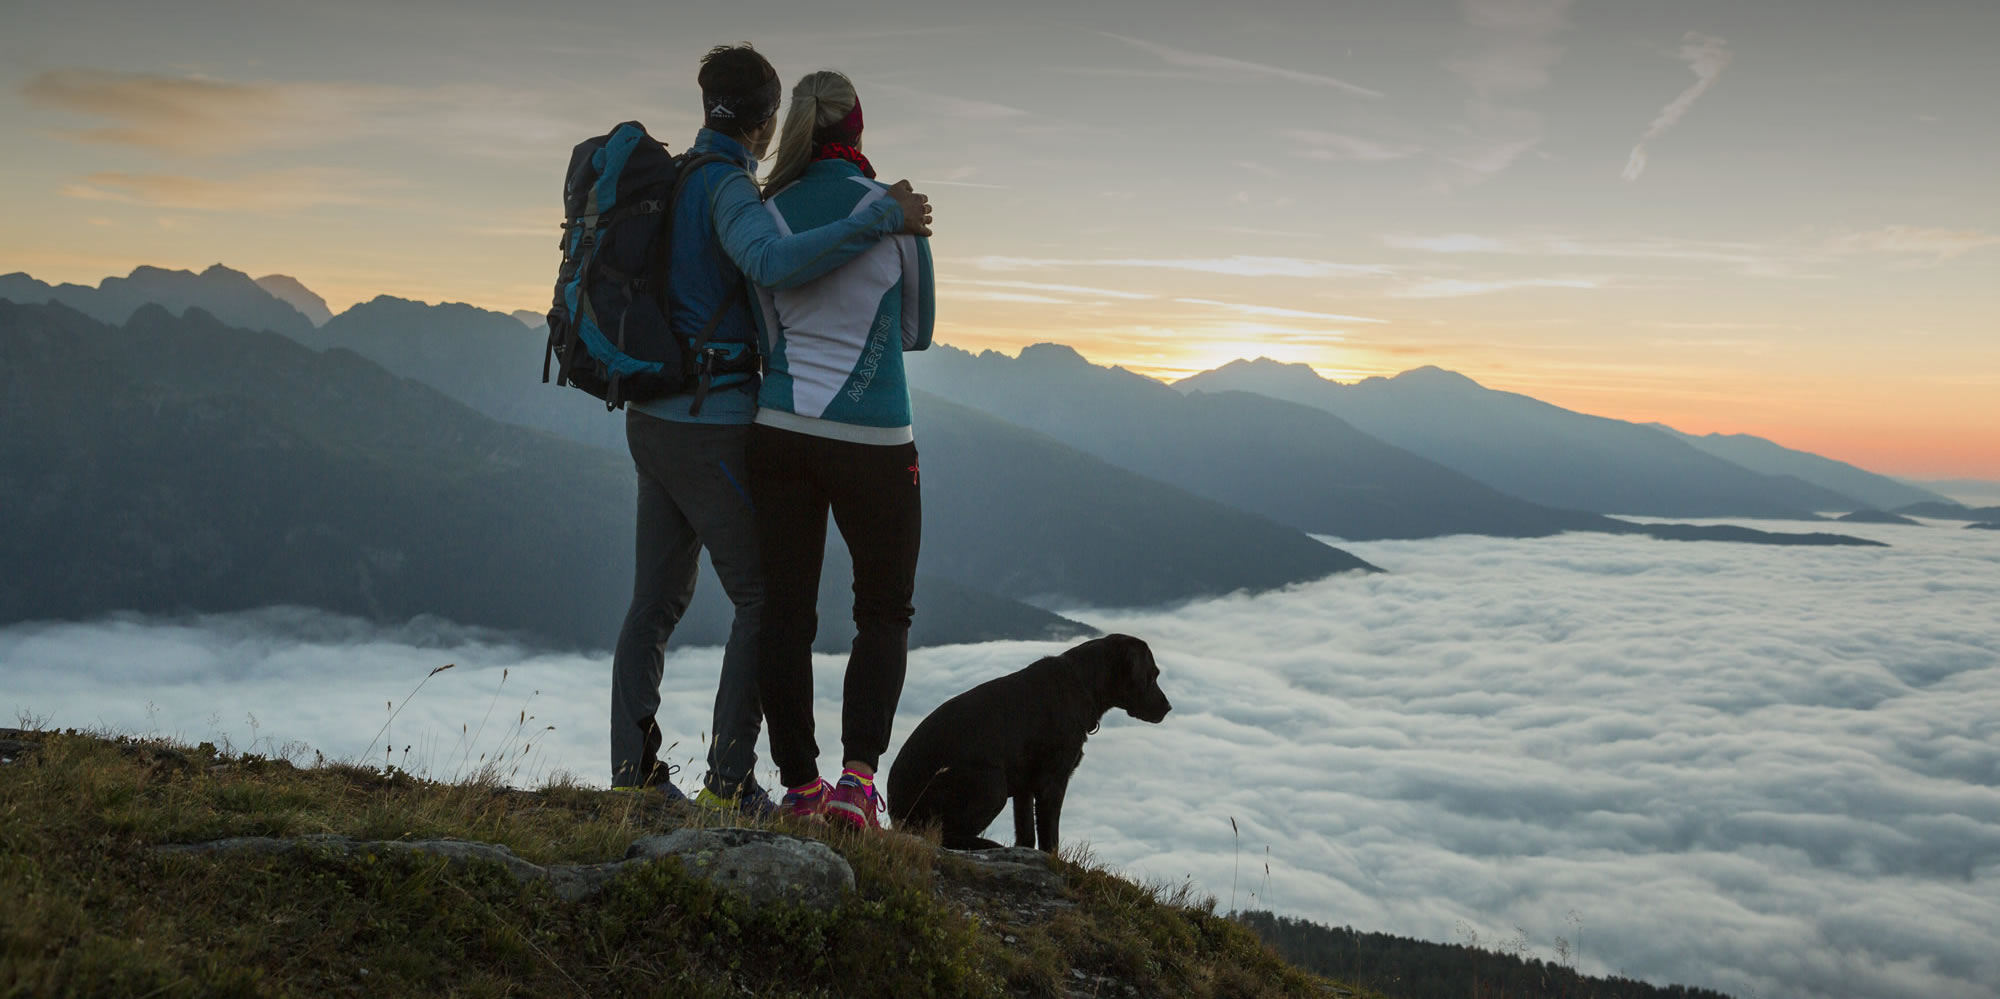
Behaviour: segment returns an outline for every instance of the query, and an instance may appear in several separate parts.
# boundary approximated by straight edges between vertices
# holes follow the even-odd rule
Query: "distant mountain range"
[[[0,276],[0,300],[29,304],[57,302],[104,323],[121,326],[144,305],[159,305],[176,315],[196,306],[234,327],[275,332],[294,337],[310,336],[314,322],[298,309],[270,293],[245,274],[217,264],[200,273],[143,266],[134,269],[128,277],[106,277],[97,288],[74,284],[48,285],[20,272]]]
[[[1487,389],[1464,375],[1426,366],[1389,378],[1371,378],[1349,385],[1324,379],[1308,366],[1261,359],[1235,362],[1176,383],[1183,390],[1252,392],[1325,410],[1369,434],[1515,496],[1546,505],[1601,513],[1664,517],[1745,517],[1813,519],[1818,511],[1848,511],[1867,504],[1790,474],[1763,474],[1711,454],[1654,427],[1573,412],[1520,394]],[[1853,469],[1858,476],[1879,480],[1881,492],[1917,493],[1909,487]]]
[[[907,360],[913,383],[926,390],[1021,424],[1126,468],[1306,531],[1355,540],[1428,537],[1459,533],[1530,537],[1574,530],[1643,534],[1680,540],[1709,539],[1794,544],[1865,543],[1833,534],[1785,535],[1716,526],[1642,525],[1590,513],[1528,502],[1361,431],[1325,410],[1247,392],[1185,392],[1129,371],[1092,365],[1069,347],[1043,343],[1024,349],[1018,358],[939,347]]]
[[[1875,509],[1864,509],[1835,518],[1840,522],[1918,526],[1919,522],[1903,515]]]
[[[64,307],[0,305],[0,381],[6,391],[0,422],[0,502],[9,512],[0,529],[0,621],[83,617],[111,611],[222,611],[292,603],[391,621],[426,613],[583,649],[609,645],[629,597],[633,490],[629,459],[486,418],[346,351],[315,352],[273,334],[231,329],[197,309],[178,319],[159,306],[143,307],[123,329],[102,325]],[[1005,598],[927,577],[918,585],[925,612],[912,634],[917,644],[1084,635],[1088,628]],[[727,603],[711,597],[707,614],[683,623],[685,640],[713,644],[726,635]],[[841,637],[837,622],[824,645]]]
[[[1934,494],[1940,494],[1947,500],[1970,505],[1983,505],[2000,503],[2000,480],[1958,478],[1938,480],[1923,480],[1905,479],[1900,481]]]
[[[0,620],[84,616],[116,609],[213,611],[290,602],[389,620],[426,612],[581,647],[607,645],[623,612],[630,572],[632,473],[625,455],[495,421],[342,348],[317,352],[273,334],[230,329],[198,309],[179,319],[158,306],[141,309],[125,329],[106,327],[63,307],[0,305],[0,365],[9,374],[0,459],[0,501],[16,513],[0,526]],[[926,431],[927,531],[914,644],[1079,636],[1089,629],[1019,601],[1133,607],[1280,586],[1369,565],[1297,531],[1142,478],[1040,436],[934,398],[918,400]],[[833,544],[823,579],[820,648],[840,649],[849,638],[846,554]],[[706,577],[680,637],[708,644],[726,635],[729,607]],[[590,400],[523,379],[523,391]]]
[[[1936,519],[1981,521],[2000,520],[2000,506],[1970,507],[1953,502],[1920,502],[1900,508],[1894,512],[1909,516],[1926,517]]]
[[[1187,393],[1125,371],[1092,366],[1070,349],[1043,344],[1014,359],[941,348],[910,358],[918,399],[926,472],[925,607],[945,606],[944,587],[959,587],[957,603],[980,612],[953,622],[950,639],[919,624],[928,641],[1030,633],[1053,625],[1030,606],[1129,606],[1278,586],[1348,569],[1371,569],[1359,559],[1305,538],[1302,530],[1354,539],[1424,537],[1461,532],[1533,537],[1571,529],[1644,534],[1662,538],[1796,544],[1863,543],[1837,534],[1774,534],[1730,526],[1641,525],[1524,498],[1380,439],[1321,409],[1241,391]],[[539,384],[544,334],[529,323],[541,317],[378,297],[314,325],[316,294],[277,274],[257,282],[220,264],[199,274],[145,267],[94,288],[47,285],[21,274],[0,278],[0,298],[62,301],[116,323],[147,298],[178,312],[192,306],[230,316],[223,324],[270,330],[332,356],[355,354],[492,418],[601,449],[630,477],[623,451],[623,419],[582,394]],[[706,575],[683,635],[721,637],[728,610]],[[838,642],[846,596],[830,581],[824,596],[822,643]],[[828,580],[840,578],[838,543],[829,552]],[[1770,484],[1746,470],[1735,481]]]
[[[1595,526],[1592,515],[1548,508],[1512,497],[1367,435],[1334,416],[1309,408],[1243,392],[1184,394],[1161,382],[1120,369],[1094,366],[1066,345],[1040,344],[1025,348],[1018,358],[939,347],[906,360],[914,385],[1049,435],[1116,464],[1307,531],[1355,540],[1424,537],[1458,533],[1536,536]]]
[[[921,445],[926,461],[926,571],[1005,595],[1049,604],[1141,605],[1222,593],[1239,588],[1263,589],[1367,565],[1281,526],[1132,475],[1051,440],[920,392]],[[320,348],[346,348],[434,388],[490,416],[624,454],[624,419],[582,393],[540,384],[539,366],[545,336],[507,316],[459,304],[431,305],[383,296],[342,313],[305,342]],[[1174,560],[1199,553],[1191,568]]]
[[[458,303],[431,305],[385,295],[349,308],[318,329],[295,338],[316,349],[345,348],[374,361],[397,374],[420,381],[489,416],[623,453],[626,447],[622,414],[608,413],[604,405],[581,392],[540,384],[546,332],[529,329],[512,317]]]
[[[1815,454],[1784,447],[1766,439],[1750,435],[1713,433],[1699,436],[1687,434],[1658,423],[1648,425],[1673,435],[1710,454],[1752,470],[1772,475],[1788,475],[1846,496],[1865,507],[1888,510],[1914,503],[1949,501],[1946,497],[1936,492]]]

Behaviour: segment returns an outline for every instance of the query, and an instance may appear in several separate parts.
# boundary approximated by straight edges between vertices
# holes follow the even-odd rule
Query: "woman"
[[[881,804],[873,780],[903,687],[920,530],[918,464],[901,353],[929,346],[933,323],[932,265],[926,239],[895,235],[813,282],[788,290],[758,289],[766,371],[748,444],[747,466],[767,589],[758,647],[759,685],[774,760],[787,788],[780,809],[799,817],[823,814],[861,827],[876,828]],[[785,232],[803,231],[864,211],[887,193],[861,150],[862,110],[851,81],[835,71],[806,75],[794,89],[766,190],[767,206]],[[811,652],[817,629],[816,605],[829,509],[853,557],[856,632],[845,676],[842,718],[843,772],[833,786],[820,776],[814,730]]]

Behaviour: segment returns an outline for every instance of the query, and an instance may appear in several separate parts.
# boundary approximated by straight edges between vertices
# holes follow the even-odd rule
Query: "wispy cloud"
[[[1551,278],[1513,278],[1486,280],[1451,278],[1430,278],[1391,288],[1388,295],[1397,298],[1423,299],[1464,297],[1533,288],[1596,289],[1604,286],[1599,279],[1584,277],[1555,277]]]
[[[1747,265],[1772,263],[1770,248],[1755,243],[1654,238],[1631,240],[1588,239],[1559,235],[1532,235],[1501,237],[1464,233],[1431,236],[1400,235],[1385,237],[1385,243],[1391,247],[1447,254],[1477,254],[1675,260]]]
[[[1863,253],[1924,256],[1932,258],[1932,262],[1942,262],[1976,250],[2000,245],[2000,235],[1978,230],[1962,230],[1896,225],[1873,230],[1845,233],[1828,238],[1825,245],[1827,252],[1839,256]]]
[[[1032,293],[991,290],[976,290],[969,292],[952,292],[951,297],[955,299],[1016,304],[1033,304],[1063,306],[1074,306],[1080,304],[1073,300]]]
[[[1471,88],[1475,97],[1467,103],[1466,120],[1458,129],[1459,139],[1439,151],[1445,169],[1438,178],[1438,185],[1446,190],[1479,184],[1503,172],[1542,140],[1544,128],[1540,113],[1514,105],[1523,97],[1548,86],[1553,68],[1566,50],[1555,38],[1568,25],[1567,14],[1573,0],[1461,0],[1461,10],[1477,41],[1471,49],[1446,62],[1446,69]]]
[[[169,174],[97,173],[62,188],[63,195],[80,200],[177,210],[281,215],[323,206],[356,206],[382,203],[401,184],[393,179],[362,171],[338,168],[295,168],[216,179]],[[550,230],[539,230],[546,237]]]
[[[983,270],[1000,272],[1088,267],[1108,267],[1173,270],[1250,277],[1327,278],[1389,274],[1391,269],[1381,265],[1363,265],[1302,258],[1237,255],[1223,258],[1104,258],[1096,259],[989,256],[970,258],[973,264]]]
[[[1231,162],[1231,166],[1236,169],[1259,176],[1272,179],[1277,179],[1284,176],[1283,172],[1264,164],[1253,161],[1243,160],[1236,160]]]
[[[1392,235],[1383,238],[1386,246],[1441,254],[1591,258],[1670,261],[1726,265],[1751,276],[1795,278],[1826,276],[1816,271],[1846,258],[1869,254],[1902,258],[1919,266],[1930,266],[2000,244],[2000,235],[1982,230],[1895,225],[1833,234],[1811,233],[1765,242],[1649,238],[1630,240],[1608,240],[1549,234],[1502,236],[1466,233],[1431,235]]]
[[[1022,108],[1000,103],[952,96],[928,90],[872,79],[857,80],[857,84],[870,90],[884,90],[917,99],[948,117],[966,121],[985,122],[1007,121],[1035,117],[1034,113]]]
[[[1193,298],[1176,298],[1178,303],[1222,309],[1245,315],[1265,317],[1319,319],[1341,322],[1379,324],[1389,322],[1383,319],[1344,314],[1339,314]]]
[[[27,81],[20,91],[32,106],[108,119],[111,124],[71,131],[70,136],[86,142],[137,146],[172,152],[230,152],[255,144],[257,136],[282,125],[288,101],[278,87],[195,77],[178,77],[78,69],[41,72]]]
[[[1411,145],[1364,138],[1322,130],[1296,128],[1282,130],[1279,134],[1284,138],[1306,147],[1298,152],[1304,158],[1326,160],[1385,161],[1405,158],[1421,151],[1421,147]]]
[[[1665,106],[1633,148],[1622,176],[1627,181],[1636,181],[1644,171],[1648,160],[1647,145],[1662,136],[1682,119],[1700,97],[1715,83],[1733,56],[1723,39],[1689,31],[1679,52],[1679,58],[1688,64],[1697,79],[1675,99]]]
[[[1446,67],[1473,87],[1480,101],[1492,103],[1509,96],[1538,91],[1548,84],[1552,67],[1562,56],[1564,48],[1552,41],[1554,35],[1568,25],[1567,14],[1573,0],[1463,0],[1461,7],[1467,22],[1483,34],[1475,49],[1448,62]]]
[[[1382,92],[1354,84],[1328,75],[1275,66],[1207,53],[1181,49],[1127,36],[1106,32],[1099,32],[1104,36],[1144,50],[1175,66],[1232,78],[1263,78],[1332,88],[1361,97],[1380,98],[1384,96]]]
[[[175,155],[216,157],[255,150],[314,148],[366,136],[440,142],[482,156],[542,155],[575,139],[576,123],[552,107],[546,95],[473,85],[415,88],[361,83],[243,81],[84,69],[61,69],[35,74],[21,88],[22,97],[39,110],[86,116],[109,123],[63,131],[77,141],[134,147]]]
[[[1151,300],[1155,296],[1148,294],[1068,284],[986,279],[944,278],[938,283],[952,287],[957,285],[1030,292],[1055,293],[1124,300]]]
[[[1758,322],[1706,321],[1646,321],[1634,325],[1645,325],[1662,329],[1693,331],[1768,331],[1800,329],[1798,325]]]

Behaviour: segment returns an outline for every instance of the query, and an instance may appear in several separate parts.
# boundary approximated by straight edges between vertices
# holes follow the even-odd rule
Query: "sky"
[[[679,148],[697,127],[696,57],[712,43],[751,39],[789,80],[822,66],[850,73],[868,109],[867,151],[888,179],[909,177],[935,199],[941,341],[976,349],[1066,341],[1094,359],[1170,379],[1249,355],[1309,363],[1340,381],[1434,364],[1574,409],[1698,432],[1749,432],[1898,475],[2000,479],[2000,126],[1989,102],[2000,89],[2000,5],[1986,0],[1468,0],[939,4],[698,3],[523,3],[8,0],[0,66],[0,270],[89,283],[139,264],[294,274],[339,308],[381,293],[509,310],[544,308],[556,263],[557,187],[571,144],[633,117]]]
[[[1843,525],[1890,548],[1780,548],[1577,534],[1531,540],[1467,537],[1344,545],[1389,573],[1336,576],[1281,591],[1143,611],[1068,610],[1074,617],[1150,641],[1175,710],[1157,727],[1113,711],[1089,743],[1064,805],[1064,840],[1136,878],[1195,884],[1222,904],[1446,942],[1478,941],[1553,961],[1558,936],[1576,945],[1583,970],[1704,986],[1749,999],[1993,999],[2000,994],[2000,680],[2000,535],[1936,521],[1923,527]],[[487,635],[429,621],[386,629],[306,611],[270,609],[186,620],[120,620],[0,627],[0,707],[66,726],[155,734],[299,756],[387,758],[411,770],[450,778],[497,756],[513,782],[529,785],[563,770],[602,785],[609,656],[528,652]],[[915,650],[895,727],[896,744],[946,697],[1060,648],[1018,641]],[[667,662],[661,723],[689,782],[698,772],[719,650],[674,648]],[[838,729],[840,659],[821,655],[815,668],[822,744]]]

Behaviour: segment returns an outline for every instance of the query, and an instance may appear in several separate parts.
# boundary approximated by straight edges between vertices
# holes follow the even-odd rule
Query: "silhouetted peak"
[[[292,276],[280,274],[272,274],[254,279],[254,283],[265,292],[292,306],[307,317],[316,326],[323,326],[331,317],[331,312],[323,298]]]
[[[228,267],[218,262],[199,273],[199,277],[210,280],[221,279],[244,283],[254,283],[248,274]]]
[[[1388,380],[1399,384],[1444,389],[1479,389],[1483,387],[1467,376],[1432,365],[1425,365],[1399,374]]]
[[[480,316],[509,319],[505,314],[493,312],[462,302],[431,303],[383,294],[350,307],[340,318],[347,319],[373,316],[410,317],[426,316],[434,318],[445,317],[459,319]]]
[[[157,303],[148,302],[143,304],[133,311],[127,321],[126,326],[135,328],[152,327],[174,322],[176,318],[166,307]]]
[[[431,307],[426,303],[384,294],[379,294],[373,298],[353,305],[339,316],[342,320],[348,320],[367,317],[404,316],[423,313]]]
[[[182,269],[171,269],[148,265],[138,265],[127,275],[126,280],[131,281],[150,280],[180,276],[192,278],[196,276],[194,272]]]
[[[1018,356],[1021,362],[1043,367],[1053,367],[1090,366],[1089,362],[1071,346],[1054,343],[1039,343],[1024,347]]]

